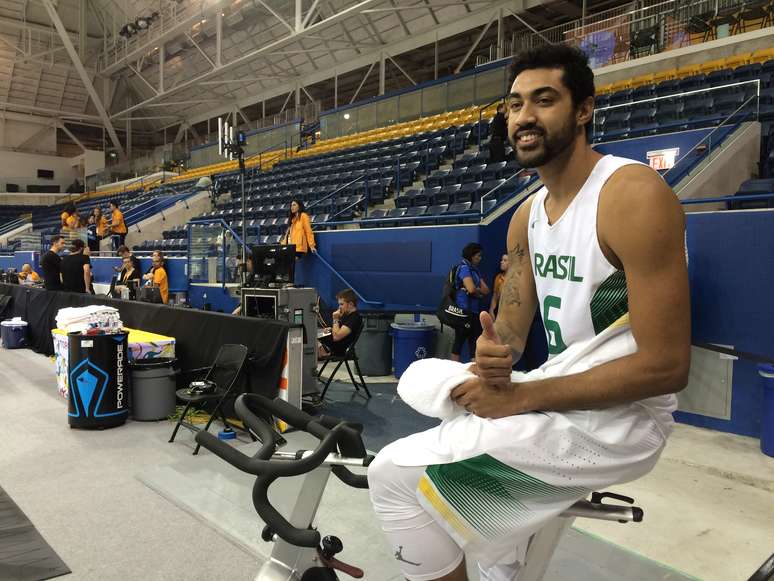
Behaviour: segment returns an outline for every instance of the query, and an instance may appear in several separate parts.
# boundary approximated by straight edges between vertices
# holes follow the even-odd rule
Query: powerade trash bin
[[[430,324],[420,322],[418,323],[391,323],[393,342],[393,364],[395,377],[399,378],[412,362],[432,356],[433,352],[433,343],[435,335],[435,326]]]
[[[774,365],[770,364],[759,364],[757,368],[763,384],[763,414],[761,420],[761,427],[760,446],[763,453],[774,458]]]
[[[387,376],[391,374],[392,368],[392,342],[390,336],[390,325],[394,316],[390,314],[370,314],[363,317],[363,328],[356,347],[360,369],[365,376]]]
[[[175,412],[176,402],[176,386],[177,372],[174,368],[177,359],[172,358],[137,359],[131,363],[132,389],[131,409],[133,420],[146,421],[166,419]]]
[[[0,339],[4,348],[9,349],[14,349],[26,347],[27,343],[26,341],[27,323],[18,317],[13,319],[0,322]]]
[[[68,382],[69,386],[68,409],[68,423],[73,428],[98,429],[115,427],[125,423],[129,410],[129,370],[127,333],[96,335],[83,335],[79,333],[70,333],[68,337],[69,341]]]

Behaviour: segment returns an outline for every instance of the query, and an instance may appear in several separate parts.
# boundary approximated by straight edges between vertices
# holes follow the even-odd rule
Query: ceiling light
[[[206,18],[205,18],[201,20],[200,23],[203,24],[207,22]]]
[[[135,24],[138,29],[143,30],[147,29],[148,28],[150,24],[150,20],[146,17],[139,17],[135,20]]]
[[[348,113],[344,113],[343,117],[345,120],[349,120],[350,118],[350,114]]]

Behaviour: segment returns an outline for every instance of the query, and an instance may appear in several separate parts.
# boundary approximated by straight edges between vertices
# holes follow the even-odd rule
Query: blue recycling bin
[[[419,322],[413,323],[391,323],[393,342],[393,364],[395,377],[400,378],[410,364],[417,360],[431,357],[433,353],[433,346],[435,335],[435,325]]]
[[[770,364],[758,364],[758,370],[763,386],[763,413],[761,419],[761,425],[760,446],[763,453],[774,458],[774,365]]]

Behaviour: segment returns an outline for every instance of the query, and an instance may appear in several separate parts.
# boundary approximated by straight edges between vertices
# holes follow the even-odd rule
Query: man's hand
[[[457,387],[451,392],[450,396],[455,403],[465,408],[469,412],[480,417],[489,418],[499,418],[514,415],[514,387],[510,385],[504,389],[498,389],[487,385],[482,378],[476,377],[465,382]]]
[[[511,383],[510,378],[513,364],[511,347],[502,343],[494,328],[494,323],[490,314],[482,310],[480,317],[483,332],[477,340],[476,346],[475,373],[485,381],[489,386],[502,389],[510,387]]]
[[[337,310],[332,313],[332,317],[334,321],[336,321],[340,319],[342,315],[340,310]]]

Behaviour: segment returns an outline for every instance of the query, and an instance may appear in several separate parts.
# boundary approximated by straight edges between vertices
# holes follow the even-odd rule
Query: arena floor
[[[0,428],[0,484],[74,573],[66,578],[85,580],[130,579],[252,579],[261,559],[260,522],[253,515],[249,499],[249,481],[205,451],[192,458],[192,436],[183,430],[174,444],[167,444],[171,423],[130,422],[119,428],[99,432],[68,430],[65,403],[56,392],[53,361],[27,350],[0,350],[0,406],[5,416]],[[623,525],[600,521],[576,520],[576,531],[564,540],[546,580],[563,581],[567,570],[578,572],[581,565],[587,579],[702,579],[708,581],[745,580],[771,553],[771,524],[774,520],[774,461],[760,454],[757,440],[678,425],[659,464],[650,475],[617,490],[634,498],[645,511],[644,523]],[[342,515],[343,491],[333,484],[321,507],[320,527],[342,537],[346,545],[342,558],[380,573],[365,576],[375,581],[400,578],[384,544],[362,557],[362,542],[377,543],[378,533],[368,515],[366,493]],[[414,421],[394,393],[394,378],[373,378],[371,403],[351,394],[351,389],[340,381],[331,388],[329,410],[366,423],[366,444],[374,449],[412,429]],[[232,513],[206,503],[217,498],[222,503],[231,505]],[[242,504],[238,495],[248,494]]]

